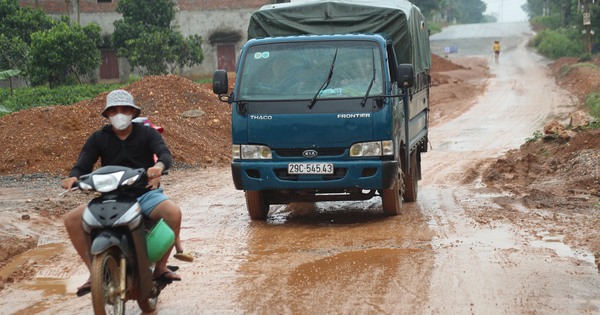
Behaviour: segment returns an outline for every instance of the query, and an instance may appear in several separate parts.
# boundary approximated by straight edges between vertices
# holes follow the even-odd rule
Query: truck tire
[[[382,189],[381,194],[383,210],[386,215],[391,216],[395,216],[400,214],[401,208],[401,200],[400,193],[401,195],[400,185],[401,181],[398,177],[394,182],[394,184],[391,189]]]
[[[263,191],[245,191],[245,195],[247,208],[249,214],[252,220],[266,220],[269,210],[269,205],[268,201],[265,197]]]
[[[403,194],[403,198],[405,202],[413,202],[417,200],[418,190],[418,174],[420,166],[417,160],[417,152],[416,150],[411,153],[410,158],[410,163],[411,167],[408,173],[404,178],[404,182],[405,190]]]

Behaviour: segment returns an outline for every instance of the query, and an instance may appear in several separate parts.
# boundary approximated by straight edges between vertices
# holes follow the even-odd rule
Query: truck
[[[421,153],[427,152],[430,73],[431,57],[426,20],[418,7],[404,0],[310,0],[266,5],[251,14],[248,30],[248,40],[240,50],[233,89],[229,94],[228,73],[224,70],[214,70],[212,88],[221,101],[232,105],[232,155],[231,170],[235,188],[245,192],[247,210],[252,220],[266,220],[271,205],[304,202],[363,200],[380,197],[383,212],[390,216],[399,215],[403,201],[410,202],[417,200],[418,182],[421,178]]]

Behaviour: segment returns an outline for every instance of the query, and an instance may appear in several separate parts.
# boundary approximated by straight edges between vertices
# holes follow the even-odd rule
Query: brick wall
[[[72,4],[68,5],[65,0],[21,0],[19,2],[21,6],[36,7],[41,9],[45,12],[49,14],[66,14],[67,7],[69,7],[71,14],[74,10],[74,4],[75,0],[72,0]],[[98,3],[97,0],[80,0],[79,4],[81,13],[91,13],[114,12],[116,7],[116,2]]]
[[[236,9],[255,9],[267,4],[277,2],[274,0],[176,0],[179,10],[184,11],[211,10]],[[21,6],[37,7],[50,14],[66,14],[67,4],[65,0],[19,0]],[[117,0],[110,2],[104,2],[98,3],[97,0],[79,0],[80,13],[91,13],[114,12],[116,7]],[[70,11],[74,11],[73,6],[76,0],[71,0]]]

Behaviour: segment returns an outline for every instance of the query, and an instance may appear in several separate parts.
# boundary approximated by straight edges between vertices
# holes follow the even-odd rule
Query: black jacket
[[[113,130],[111,125],[106,125],[101,129],[94,132],[87,140],[83,146],[76,164],[70,172],[68,177],[77,177],[92,172],[95,164],[100,157],[101,166],[112,165],[117,165],[135,168],[142,168],[147,169],[155,165],[154,154],[165,166],[165,170],[169,168],[173,161],[172,155],[159,132],[152,128],[139,123],[132,123],[132,133],[124,140],[119,139]]]

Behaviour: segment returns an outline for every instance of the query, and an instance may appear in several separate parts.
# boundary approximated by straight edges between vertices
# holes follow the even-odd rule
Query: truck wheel
[[[265,197],[263,191],[245,191],[245,195],[247,208],[249,214],[252,220],[266,220],[269,210],[269,205],[268,201]]]
[[[418,171],[420,167],[417,163],[417,152],[416,150],[411,153],[410,158],[410,163],[411,167],[407,175],[404,179],[404,183],[405,189],[403,196],[404,201],[409,202],[413,202],[417,200],[418,190]]]
[[[390,189],[383,189],[381,193],[382,202],[383,210],[386,215],[393,216],[399,215],[401,210],[401,202],[400,193],[401,195],[400,186],[400,180],[398,177],[394,182],[394,186]]]

